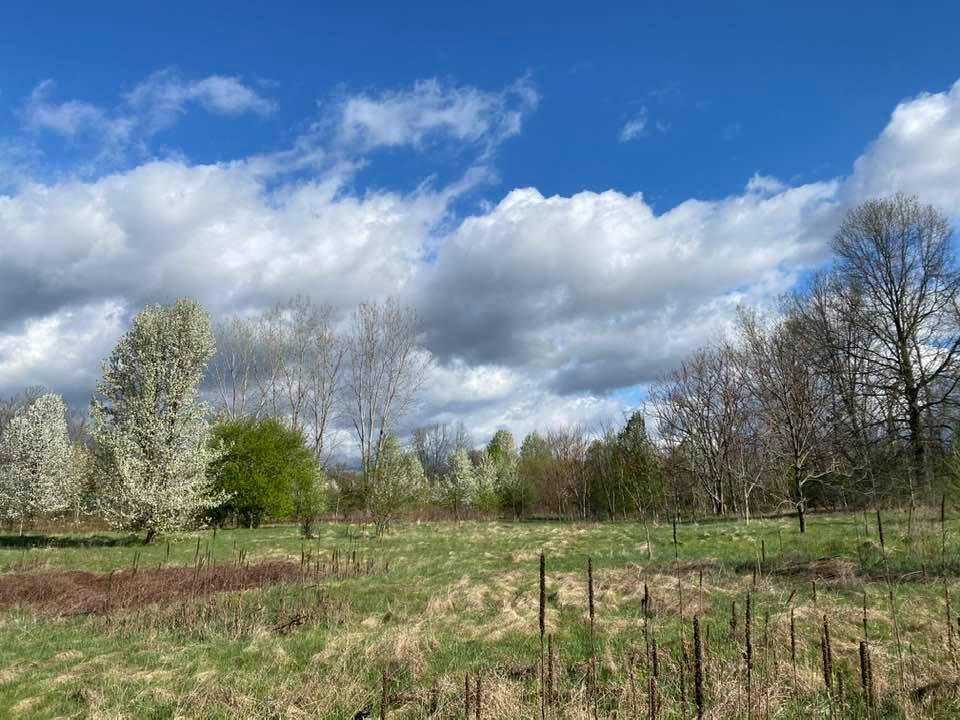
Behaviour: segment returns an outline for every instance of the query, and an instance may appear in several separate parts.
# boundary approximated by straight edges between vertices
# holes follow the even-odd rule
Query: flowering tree
[[[378,535],[382,535],[389,526],[390,521],[400,512],[424,499],[427,491],[426,477],[422,465],[414,452],[404,450],[395,436],[389,435],[384,439],[376,464],[377,468],[376,474],[372,476],[368,492],[368,506],[373,517]]]
[[[455,518],[459,521],[463,510],[473,499],[475,487],[475,475],[473,465],[465,448],[459,448],[452,453],[449,462],[449,469],[439,477],[439,498],[440,502],[454,512]]]
[[[193,300],[182,299],[167,307],[158,305],[146,308],[135,317],[130,331],[121,338],[111,356],[104,363],[104,374],[91,405],[98,448],[97,468],[99,501],[106,518],[116,527],[147,531],[145,542],[150,543],[159,534],[180,529],[193,523],[202,510],[220,504],[225,497],[213,491],[205,469],[218,452],[210,446],[205,404],[199,401],[197,389],[207,365],[215,350],[208,314]]]
[[[59,395],[48,393],[41,396],[17,413],[5,427],[0,445],[0,510],[8,521],[19,523],[19,531],[22,536],[25,521],[38,515],[62,511],[68,507],[70,496],[70,445],[67,434],[64,403]]]
[[[486,450],[480,452],[478,463],[473,467],[474,481],[471,494],[471,502],[480,513],[490,514],[497,512],[500,506],[500,502],[498,494],[499,472],[498,464]]]

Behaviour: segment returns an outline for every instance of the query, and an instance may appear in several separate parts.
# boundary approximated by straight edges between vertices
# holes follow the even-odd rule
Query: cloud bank
[[[276,154],[205,165],[174,156],[129,161],[129,166],[47,182],[28,177],[0,200],[0,393],[11,393],[28,384],[43,383],[82,403],[92,388],[101,361],[133,312],[146,303],[192,295],[217,315],[257,309],[299,293],[346,308],[362,300],[396,295],[418,307],[424,321],[424,342],[438,360],[416,421],[464,419],[480,439],[504,424],[520,434],[532,428],[618,417],[629,408],[625,397],[726,326],[738,302],[767,303],[825,260],[827,243],[842,211],[863,198],[900,191],[915,193],[956,217],[960,208],[960,92],[960,86],[902,101],[847,175],[796,186],[765,176],[746,177],[743,192],[721,199],[690,199],[657,214],[642,196],[612,189],[549,197],[532,187],[511,189],[479,213],[455,217],[453,205],[493,172],[497,146],[521,133],[524,118],[537,107],[537,90],[524,78],[498,91],[424,80],[404,89],[348,95],[304,137]],[[215,76],[190,82],[168,72],[151,76],[110,110],[79,101],[53,102],[53,87],[42,83],[19,109],[25,133],[48,132],[69,139],[96,132],[106,147],[143,142],[194,109],[225,116],[268,116],[276,106],[236,78]],[[356,185],[356,169],[377,161],[378,151],[401,146],[426,153],[439,144],[464,148],[461,180],[443,187],[426,182],[410,193]]]

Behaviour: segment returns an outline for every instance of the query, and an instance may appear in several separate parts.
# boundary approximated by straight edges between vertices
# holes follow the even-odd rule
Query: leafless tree
[[[800,531],[805,532],[806,484],[824,476],[830,470],[817,462],[821,458],[829,408],[829,385],[813,365],[796,318],[789,316],[776,322],[767,321],[754,311],[742,308],[738,315],[742,346],[744,386],[748,388],[762,413],[764,430],[772,440],[763,449],[773,453],[787,469],[790,477],[790,494],[797,513]]]
[[[931,414],[945,404],[955,402],[954,391],[960,378],[958,370],[960,280],[953,255],[951,226],[947,218],[932,206],[922,204],[915,198],[899,194],[891,198],[868,201],[848,212],[831,244],[837,259],[835,271],[843,292],[856,296],[858,302],[848,304],[855,322],[868,333],[868,339],[849,350],[857,359],[865,363],[871,382],[871,392],[888,400],[895,429],[904,430],[911,460],[909,477],[911,500],[918,482],[929,483],[928,447],[932,439],[929,431]]]
[[[875,499],[878,491],[876,475],[879,447],[883,439],[884,404],[874,391],[870,368],[863,354],[858,349],[869,345],[871,341],[868,329],[858,322],[860,294],[842,288],[836,275],[829,273],[818,273],[805,290],[789,298],[786,310],[793,318],[793,329],[798,333],[808,355],[807,363],[827,383],[829,397],[826,403],[827,441],[835,470],[841,475],[865,480],[871,496]]]
[[[297,297],[253,318],[233,318],[219,324],[216,330],[218,351],[209,368],[221,415],[227,419],[267,416],[274,417],[305,436],[321,466],[326,464],[334,447],[331,433],[345,349],[344,340],[336,334],[334,309],[330,306],[313,304],[309,298]]]
[[[741,472],[745,465],[741,454],[746,452],[747,426],[749,419],[749,394],[743,385],[733,348],[725,341],[696,351],[675,370],[654,384],[650,394],[660,436],[686,459],[688,472],[699,480],[703,489],[709,496],[714,514],[723,514],[732,508],[734,512],[747,512],[745,505],[750,495],[743,492],[742,482],[748,477]]]
[[[381,303],[363,303],[352,314],[350,331],[346,340],[346,372],[343,387],[343,413],[352,426],[360,452],[361,471],[367,487],[377,480],[379,461],[386,440],[412,406],[425,380],[430,361],[428,355],[417,345],[418,319],[414,310],[400,305],[395,299]]]
[[[217,398],[217,407],[222,417],[227,420],[236,420],[250,415],[257,416],[260,410],[259,395],[255,390],[257,365],[258,331],[256,320],[237,316],[214,324],[214,332],[217,351],[207,370]]]
[[[428,479],[432,482],[440,475],[445,472],[450,456],[457,448],[455,444],[456,440],[455,429],[444,423],[435,423],[414,430],[412,438],[413,449],[419,459]]]

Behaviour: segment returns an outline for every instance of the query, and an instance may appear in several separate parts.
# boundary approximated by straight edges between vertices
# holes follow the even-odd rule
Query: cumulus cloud
[[[443,247],[436,263],[424,272],[419,289],[432,348],[443,357],[462,357],[473,363],[497,363],[525,367],[551,377],[558,392],[603,391],[647,381],[686,350],[715,315],[724,315],[741,295],[732,291],[771,279],[782,290],[790,281],[783,268],[808,267],[822,259],[823,238],[809,233],[819,217],[834,212],[837,183],[823,182],[763,195],[752,191],[717,202],[688,201],[658,216],[640,195],[629,196],[613,191],[546,198],[533,188],[513,191],[488,213],[466,219]],[[441,305],[430,301],[439,296],[446,299]]]
[[[156,160],[89,180],[28,183],[0,200],[0,393],[41,382],[79,398],[91,390],[100,361],[133,312],[145,303],[193,295],[217,315],[258,308],[297,293],[347,308],[361,300],[397,295],[418,306],[424,320],[424,340],[438,360],[415,421],[464,419],[481,439],[504,424],[519,434],[530,428],[617,418],[629,407],[614,390],[642,385],[727,325],[738,302],[766,303],[824,260],[827,242],[843,210],[866,197],[900,190],[917,193],[953,214],[960,213],[960,166],[950,162],[960,151],[960,87],[903,101],[846,176],[796,186],[761,174],[746,179],[743,191],[721,199],[690,199],[659,213],[640,195],[609,190],[548,197],[535,188],[514,189],[469,218],[452,216],[453,202],[482,179],[481,159],[502,139],[518,132],[537,95],[523,83],[495,92],[425,81],[410,89],[344,99],[330,135],[305,139],[278,153],[205,166],[182,159]],[[411,193],[355,186],[353,169],[373,160],[364,153],[399,143],[422,149],[437,141],[470,146],[461,181],[442,187],[423,186]],[[45,88],[38,96],[34,122],[69,137],[99,122],[95,108],[54,106]],[[207,90],[171,94],[170,108],[208,101],[215,112],[257,112],[242,95]]]
[[[349,305],[371,296],[398,291],[416,271],[430,228],[443,217],[447,195],[423,189],[406,197],[388,192],[371,192],[361,196],[341,193],[336,181],[301,182],[270,189],[255,171],[243,163],[192,166],[176,161],[155,161],[90,182],[75,181],[49,185],[31,184],[13,196],[0,196],[0,291],[0,323],[41,316],[72,304],[92,302],[104,297],[120,297],[135,305],[185,295],[196,297],[215,312],[270,303],[297,293],[321,295],[325,301]]]

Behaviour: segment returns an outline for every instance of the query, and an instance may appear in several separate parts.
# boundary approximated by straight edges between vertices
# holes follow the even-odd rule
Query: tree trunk
[[[156,530],[151,528],[152,529],[148,529],[146,536],[144,540],[144,545],[148,545],[153,544],[157,536]]]
[[[805,500],[803,496],[803,491],[800,479],[801,467],[794,465],[794,489],[796,500],[796,504],[799,528],[801,534],[805,533]]]
[[[916,484],[924,482],[926,472],[925,449],[922,434],[921,414],[915,397],[909,397],[909,428],[911,448],[911,474],[909,490],[910,494],[910,507],[914,507]]]

